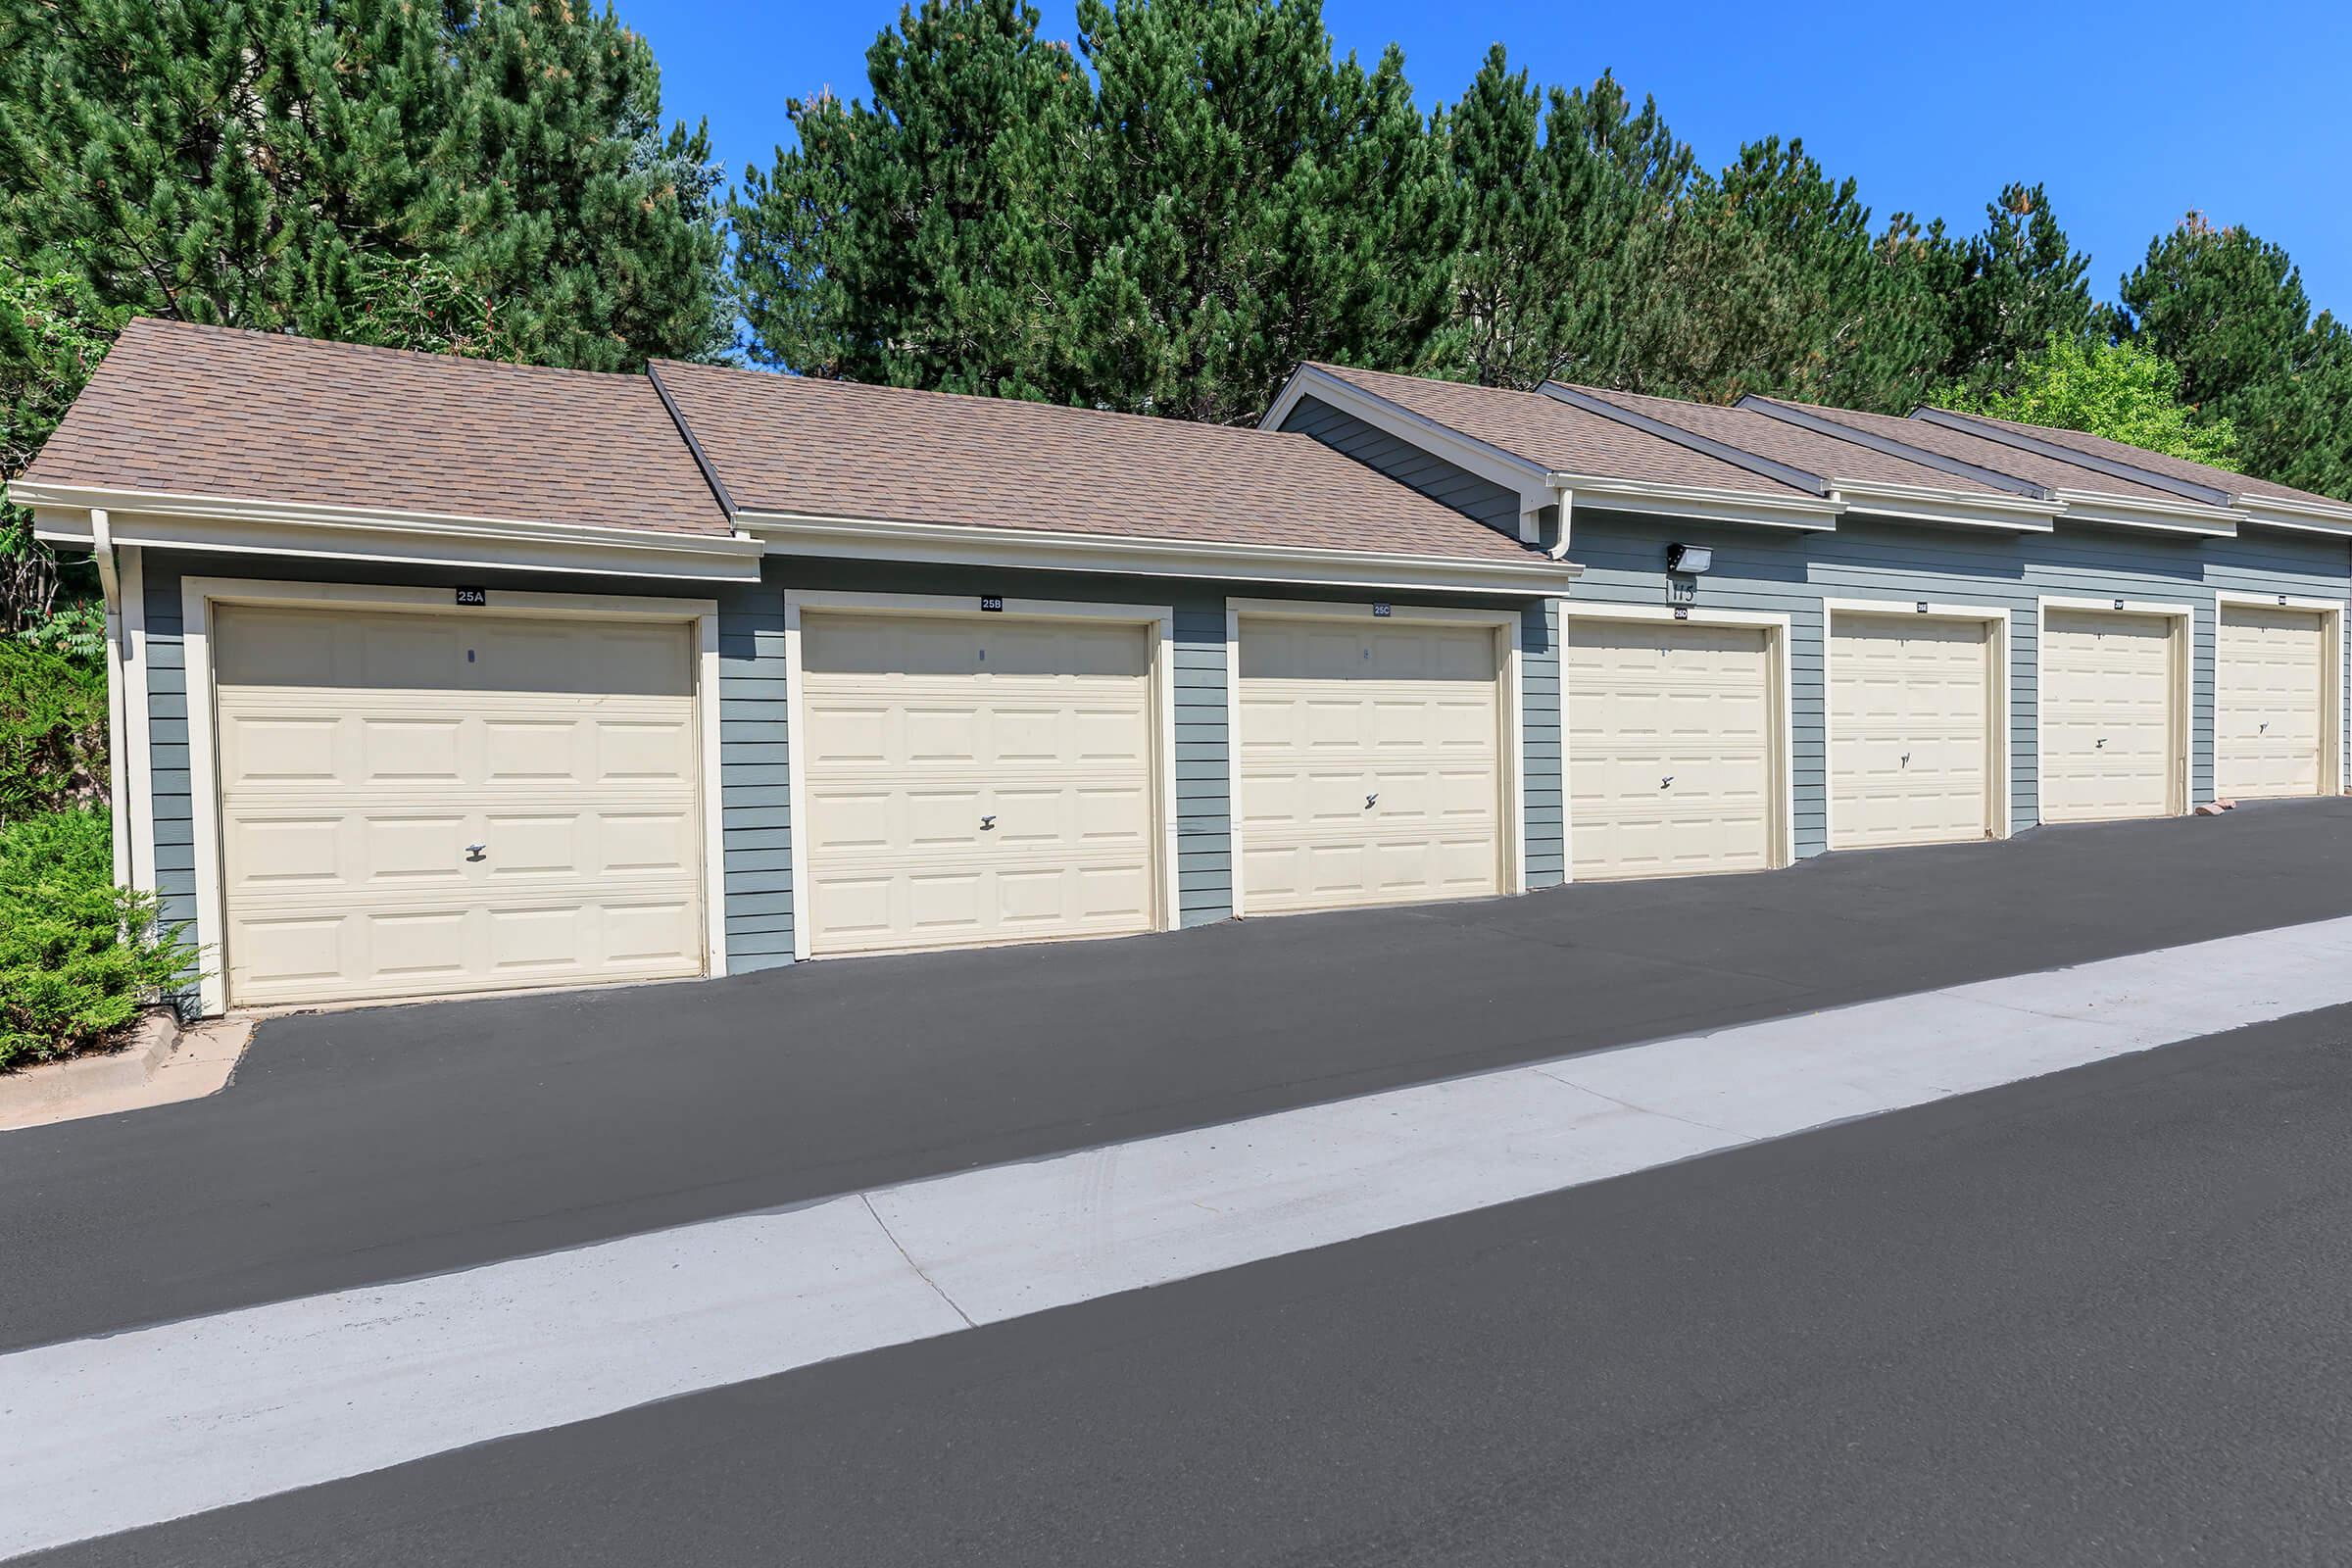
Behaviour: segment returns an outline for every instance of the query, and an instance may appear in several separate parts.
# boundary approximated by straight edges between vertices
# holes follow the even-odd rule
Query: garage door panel
[[[1610,621],[1578,616],[1570,620],[1567,654],[1567,782],[1574,873],[1580,880],[1763,869],[1772,862],[1776,793],[1771,647],[1765,629],[1677,622]]]
[[[220,608],[215,620],[216,724],[230,1001],[250,1004],[490,990],[517,984],[698,973],[702,967],[699,729],[694,722],[691,642],[683,625]],[[599,673],[639,659],[652,665],[611,693],[593,689]]]
[[[2326,619],[2320,612],[2279,608],[2230,605],[2222,608],[2217,638],[2216,686],[2217,793],[2225,798],[2245,800],[2306,796],[2328,792],[2324,772],[2330,648]]]
[[[1152,928],[1156,798],[1148,635],[1140,625],[812,612],[804,621],[804,746],[811,952],[833,954],[1110,934]]]
[[[1992,772],[1993,653],[1998,644],[1986,622],[1837,612],[1833,615],[1828,694],[1831,848],[1849,849],[1973,841],[1987,836],[1995,808]]]
[[[1501,889],[1502,686],[1494,630],[1484,625],[1362,624],[1244,617],[1239,664],[1239,850],[1245,908],[1265,913],[1490,895]]]
[[[2040,791],[2042,819],[2051,823],[2163,816],[2175,809],[2174,781],[2177,775],[2173,616],[2051,609],[2046,613],[2041,647],[2040,714]]]

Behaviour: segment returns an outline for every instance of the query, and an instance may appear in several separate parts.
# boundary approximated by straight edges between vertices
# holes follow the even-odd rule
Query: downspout
[[[120,577],[108,512],[100,508],[90,512],[92,554],[102,586],[108,701],[107,759],[114,883],[122,888],[133,885],[134,872],[129,818],[129,772],[124,763],[124,738],[127,727],[124,674],[124,627]]]
[[[1554,545],[1544,552],[1547,558],[1556,562],[1566,560],[1571,544],[1573,502],[1572,490],[1568,485],[1555,482],[1552,489],[1558,515],[1558,536]]]

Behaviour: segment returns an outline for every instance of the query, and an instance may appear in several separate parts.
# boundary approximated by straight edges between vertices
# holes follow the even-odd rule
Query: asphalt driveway
[[[2352,800],[2246,808],[2230,817],[2044,831],[2005,844],[1830,858],[1774,875],[1568,888],[1512,901],[1240,923],[1127,941],[814,964],[706,984],[310,1015],[268,1023],[231,1087],[210,1101],[0,1136],[0,1254],[47,1265],[0,1271],[0,1349],[466,1265],[930,1174],[1193,1126],[1509,1063],[2352,912]]]

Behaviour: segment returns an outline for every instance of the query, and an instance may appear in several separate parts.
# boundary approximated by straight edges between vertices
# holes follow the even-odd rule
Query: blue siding
[[[722,879],[729,971],[742,974],[792,960],[792,898],[783,614],[780,597],[755,585],[725,587],[718,595],[722,708],[720,742],[723,858]]]
[[[1586,565],[1571,602],[1664,604],[1668,593],[1662,556],[1669,541],[1708,545],[1716,554],[1711,571],[1696,579],[1699,606],[1785,613],[1790,617],[1795,849],[1800,858],[1826,850],[1825,598],[1933,599],[2000,606],[2009,611],[2012,829],[2037,824],[2036,680],[2038,602],[2043,595],[2160,600],[2192,605],[2190,786],[2192,805],[2213,799],[2214,646],[2218,592],[2236,591],[2352,600],[2352,556],[2341,541],[2267,533],[2206,541],[2083,528],[2025,536],[1874,523],[1849,514],[1834,533],[1797,534],[1581,511],[1573,520],[1571,559]]]

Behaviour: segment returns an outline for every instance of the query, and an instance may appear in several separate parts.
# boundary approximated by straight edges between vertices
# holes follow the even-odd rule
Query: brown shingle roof
[[[1971,420],[2035,437],[2043,441],[2191,483],[2208,486],[2235,497],[2310,503],[2341,510],[2347,502],[2130,445],[2086,432],[2037,426],[1978,415],[1966,415]]]
[[[1749,492],[1778,499],[1818,501],[1810,492],[1540,394],[1326,365],[1315,368],[1403,409],[1549,470],[1610,478]]]
[[[1595,388],[1576,388],[1590,396],[1754,455],[1809,472],[1825,480],[1908,485],[2008,498],[2013,492],[1782,421],[1747,409],[1701,404]]]
[[[538,522],[725,535],[729,525],[656,392],[644,377],[549,369],[145,318],[130,322],[25,476],[32,482]]]
[[[2091,492],[2182,505],[2182,498],[2172,492],[2115,476],[1924,420],[1804,404],[1783,399],[1764,400],[2033,483],[2054,492],[2060,490]]]
[[[871,520],[1023,528],[1071,533],[1539,563],[1542,557],[1516,541],[1424,497],[1303,435],[1105,413],[1034,402],[932,393],[662,361],[655,370],[740,512],[794,514]]]

